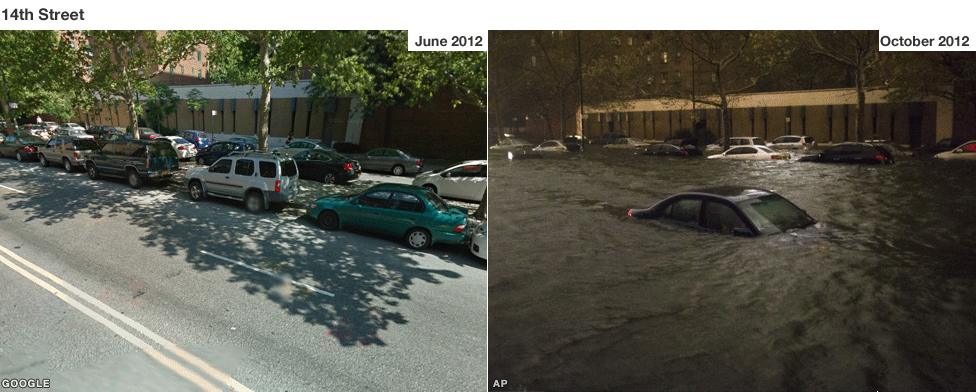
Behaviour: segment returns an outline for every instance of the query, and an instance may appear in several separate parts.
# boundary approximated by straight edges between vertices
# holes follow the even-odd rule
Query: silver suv
[[[71,172],[76,168],[84,168],[86,160],[91,153],[100,149],[100,148],[93,138],[77,138],[57,136],[51,139],[39,152],[39,159],[42,165],[46,167],[52,164],[57,165],[61,165],[66,172]]]
[[[271,203],[288,203],[294,199],[298,190],[298,169],[295,161],[283,155],[273,153],[251,152],[235,152],[216,161],[209,167],[191,169],[186,173],[187,185],[192,200],[198,201],[210,196],[239,200],[243,200],[246,208],[252,212],[259,212],[268,209]]]

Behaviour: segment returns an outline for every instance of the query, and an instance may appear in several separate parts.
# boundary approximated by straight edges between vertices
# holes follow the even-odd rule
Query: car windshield
[[[450,210],[450,208],[446,202],[439,196],[435,193],[428,190],[423,190],[426,197],[431,203],[438,211],[446,212]]]
[[[45,142],[41,138],[34,136],[23,136],[19,138],[21,142],[26,144],[33,143],[41,143]]]
[[[756,225],[758,230],[765,234],[780,232],[798,228],[803,228],[815,223],[815,220],[808,215],[802,210],[781,196],[773,194],[743,201],[737,203],[745,215]]]

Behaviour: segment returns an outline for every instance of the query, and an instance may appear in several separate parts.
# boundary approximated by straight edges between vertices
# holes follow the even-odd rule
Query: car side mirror
[[[752,231],[746,228],[741,227],[737,227],[732,229],[732,235],[738,237],[752,237],[753,235]]]

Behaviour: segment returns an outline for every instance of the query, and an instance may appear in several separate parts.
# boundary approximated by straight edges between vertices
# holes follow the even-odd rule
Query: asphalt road
[[[119,180],[90,181],[85,174],[0,159],[0,379],[49,379],[53,390],[252,390],[256,391],[389,390],[455,391],[483,389],[486,384],[486,264],[462,247],[437,246],[425,252],[411,251],[397,239],[359,233],[322,231],[301,216],[300,204],[257,215],[246,212],[240,204],[229,201],[192,202],[178,184],[148,186],[136,191]],[[308,201],[313,193],[349,191],[388,178],[369,173],[358,186],[325,188],[302,182]]]

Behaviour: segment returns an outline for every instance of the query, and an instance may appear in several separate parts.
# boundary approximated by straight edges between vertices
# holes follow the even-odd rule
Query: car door
[[[471,200],[480,200],[482,184],[487,177],[481,177],[482,168],[486,166],[479,163],[471,163],[457,166],[448,170],[441,174],[438,188],[438,192],[441,196]]]
[[[235,161],[233,169],[229,177],[227,188],[230,196],[241,198],[244,198],[244,193],[251,181],[250,180],[254,177],[255,169],[255,162],[253,159],[241,158]]]
[[[308,154],[308,160],[306,164],[312,171],[309,179],[322,181],[326,173],[331,173],[334,175],[338,174],[334,168],[333,160],[331,156],[319,150],[310,150]]]
[[[387,217],[393,205],[391,198],[393,192],[386,190],[375,190],[363,194],[354,200],[353,207],[346,211],[345,216],[340,216],[342,224],[376,232],[389,232],[390,228],[385,228]]]
[[[58,151],[62,148],[63,140],[59,137],[55,137],[48,141],[43,148],[42,152],[46,159],[50,162],[55,162],[56,165],[61,159],[61,151]]]
[[[205,186],[208,193],[223,195],[232,195],[230,180],[230,175],[233,164],[233,160],[229,158],[221,158],[208,168],[207,172],[202,176],[204,180]]]
[[[391,198],[392,202],[392,207],[387,213],[387,218],[383,225],[383,229],[385,233],[398,236],[403,235],[411,228],[418,226],[422,226],[427,227],[423,214],[425,209],[423,201],[416,195],[404,192],[394,191]]]
[[[366,153],[366,158],[362,164],[366,170],[381,170],[379,169],[384,159],[385,149],[373,149]]]

